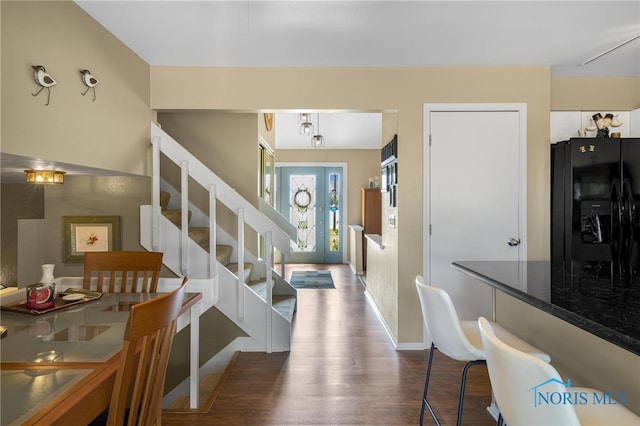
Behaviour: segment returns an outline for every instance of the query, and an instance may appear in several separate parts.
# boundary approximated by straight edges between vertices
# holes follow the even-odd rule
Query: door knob
[[[508,245],[512,247],[518,246],[521,242],[520,239],[511,237],[507,242]]]

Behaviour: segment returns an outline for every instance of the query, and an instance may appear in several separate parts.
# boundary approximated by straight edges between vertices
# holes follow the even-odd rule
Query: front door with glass
[[[297,240],[292,243],[292,254],[287,262],[294,263],[341,263],[343,242],[341,201],[342,195],[342,169],[338,167],[276,167],[277,191],[276,201],[278,210],[297,228]]]

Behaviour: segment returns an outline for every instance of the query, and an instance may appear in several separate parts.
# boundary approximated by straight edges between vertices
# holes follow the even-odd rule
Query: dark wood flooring
[[[284,353],[241,353],[210,412],[202,414],[166,414],[163,418],[163,425],[414,425],[419,423],[419,414],[428,350],[396,351],[386,334],[382,325],[366,298],[363,286],[347,265],[287,265],[287,276],[293,270],[316,269],[330,269],[337,289],[307,289],[298,291],[298,309],[294,319],[291,351]],[[464,363],[454,361],[436,351],[432,372],[430,399],[443,426],[455,424],[460,376]],[[486,411],[491,399],[488,377],[485,366],[473,366],[469,372],[463,417],[463,425],[486,426],[496,424]],[[434,424],[427,411],[424,425]]]

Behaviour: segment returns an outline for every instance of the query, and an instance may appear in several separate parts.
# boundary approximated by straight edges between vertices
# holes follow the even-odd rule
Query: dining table
[[[27,425],[76,425],[89,423],[109,406],[113,385],[118,368],[124,333],[131,306],[157,297],[165,293],[97,293],[99,297],[88,297],[84,300],[71,302],[67,306],[59,300],[57,308],[46,312],[20,312],[20,301],[9,303],[3,301],[0,320],[2,335],[0,345],[0,425],[22,424]],[[180,315],[188,316],[186,322],[191,324],[191,352],[196,354],[196,365],[191,367],[191,379],[197,390],[199,314],[197,307],[202,297],[202,293],[186,293]]]

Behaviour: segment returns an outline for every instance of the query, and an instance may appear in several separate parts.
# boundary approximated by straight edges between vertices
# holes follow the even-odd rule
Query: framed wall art
[[[63,216],[64,254],[64,262],[83,262],[85,252],[116,251],[121,249],[121,235],[120,216]]]

